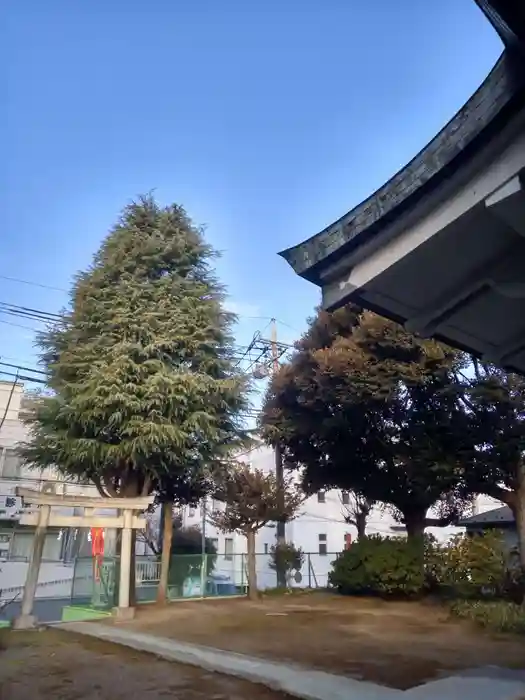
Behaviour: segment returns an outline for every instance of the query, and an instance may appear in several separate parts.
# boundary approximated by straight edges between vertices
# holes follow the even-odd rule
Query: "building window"
[[[215,552],[218,552],[219,544],[219,539],[217,538],[209,538],[209,541],[212,547],[214,548]]]
[[[2,468],[1,473],[4,478],[15,478],[20,476],[21,459],[16,453],[16,451],[12,449],[5,449],[4,451]]]
[[[350,501],[350,495],[348,491],[342,491],[342,504],[345,505],[349,505]]]
[[[233,559],[233,549],[234,551],[233,543],[233,539],[231,538],[225,538],[225,551],[224,556],[225,560],[230,561],[234,560]]]
[[[322,533],[318,535],[318,550],[319,554],[323,556],[327,555],[327,535],[323,533]]]
[[[264,546],[264,553],[268,555],[269,549],[268,543],[265,543]]]
[[[326,495],[324,491],[319,491],[317,494],[317,499],[319,503],[325,503],[326,497]]]

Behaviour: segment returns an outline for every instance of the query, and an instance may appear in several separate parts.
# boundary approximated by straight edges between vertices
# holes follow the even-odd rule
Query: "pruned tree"
[[[463,510],[468,495],[462,487],[463,453],[468,450],[467,439],[469,420],[461,400],[464,389],[456,371],[466,363],[465,356],[437,342],[418,338],[392,322],[350,306],[331,315],[322,311],[311,321],[309,330],[299,342],[289,363],[272,377],[263,406],[261,426],[264,437],[271,444],[279,443],[287,465],[293,469],[303,469],[304,488],[309,492],[332,488],[358,492],[365,499],[389,504],[405,526],[409,537],[421,537],[427,525],[446,525]],[[441,506],[441,518],[429,519],[429,509]]]
[[[93,482],[102,495],[114,499],[157,493],[161,501],[183,503],[197,501],[211,484],[208,474],[228,461],[230,452],[242,444],[244,432],[241,414],[246,405],[246,379],[235,367],[232,331],[235,317],[224,308],[225,293],[211,266],[217,253],[204,241],[202,230],[193,224],[182,207],[174,204],[163,208],[149,195],[126,207],[120,219],[104,241],[88,269],[77,275],[71,294],[71,306],[57,324],[39,336],[41,357],[53,395],[40,397],[30,421],[30,439],[21,451],[26,461],[40,468],[52,465],[67,477]]]
[[[231,469],[215,496],[224,503],[224,510],[219,510],[210,515],[210,521],[222,532],[236,532],[245,536],[247,543],[248,581],[249,595],[250,599],[258,599],[256,555],[255,549],[256,534],[261,528],[280,519],[290,521],[296,516],[304,497],[291,478],[285,479],[284,487],[280,493],[275,474],[271,472],[267,474],[260,470],[250,468],[243,464]]]
[[[276,572],[283,572],[286,583],[286,587],[290,589],[291,583],[291,577],[294,570],[300,572],[305,560],[305,555],[302,548],[295,546],[293,542],[276,543],[270,547],[270,556],[269,567]]]
[[[366,536],[366,530],[368,518],[372,509],[375,505],[375,501],[366,497],[359,493],[354,491],[346,492],[348,495],[348,503],[345,503],[341,497],[342,512],[345,522],[356,527],[358,538],[359,540]]]

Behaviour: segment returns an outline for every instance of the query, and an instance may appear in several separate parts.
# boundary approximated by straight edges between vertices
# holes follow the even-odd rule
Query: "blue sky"
[[[403,165],[442,127],[485,77],[502,49],[498,38],[472,0],[267,0],[260,2],[228,0],[17,0],[0,8],[3,29],[0,56],[5,70],[0,138],[0,216],[2,239],[0,258],[0,300],[57,312],[67,299],[66,293],[1,279],[4,275],[67,290],[74,272],[85,267],[126,201],[153,188],[160,202],[181,202],[197,223],[206,224],[209,241],[224,253],[218,271],[230,290],[232,305],[241,315],[237,338],[244,343],[268,321],[254,317],[278,317],[282,341],[291,341],[319,301],[319,290],[296,276],[276,252],[317,232],[367,196]],[[34,364],[33,330],[38,324],[0,315],[0,356]],[[20,329],[4,321],[29,326]]]

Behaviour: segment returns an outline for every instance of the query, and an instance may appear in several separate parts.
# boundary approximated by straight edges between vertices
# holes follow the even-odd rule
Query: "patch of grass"
[[[463,619],[471,620],[480,625],[501,632],[509,632],[521,634],[525,634],[525,607],[519,605],[508,601],[484,601],[458,600],[451,604],[450,609],[453,616]]]

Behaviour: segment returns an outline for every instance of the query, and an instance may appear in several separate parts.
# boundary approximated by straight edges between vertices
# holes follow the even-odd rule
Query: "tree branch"
[[[98,476],[94,476],[93,475],[92,480],[97,490],[102,497],[109,497],[102,485],[100,478]]]

